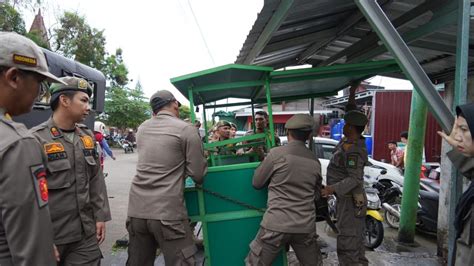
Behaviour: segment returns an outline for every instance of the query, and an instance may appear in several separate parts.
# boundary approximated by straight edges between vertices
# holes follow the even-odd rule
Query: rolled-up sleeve
[[[186,157],[185,170],[185,174],[193,179],[195,183],[202,184],[203,182],[203,178],[207,172],[207,161],[204,155],[203,145],[196,129],[193,125],[185,128],[182,135],[184,139],[184,152]]]

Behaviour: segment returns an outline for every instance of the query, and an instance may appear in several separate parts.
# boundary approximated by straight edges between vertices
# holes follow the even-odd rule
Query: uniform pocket
[[[47,168],[51,175],[47,176],[48,188],[51,189],[57,189],[70,187],[72,185],[72,181],[73,175],[68,174],[70,169],[71,169],[71,165],[68,159],[63,159],[61,160],[51,161],[47,163]]]
[[[161,220],[163,236],[165,240],[171,240],[184,238],[186,234],[184,222],[180,221]]]
[[[182,255],[184,259],[183,258],[184,265],[188,265],[193,266],[195,265],[195,259],[194,255],[196,254],[198,250],[196,246],[195,245],[191,245],[181,250]]]
[[[272,245],[276,247],[280,247],[284,236],[284,234],[280,232],[277,232],[261,228],[262,232],[260,237],[261,241],[266,242],[264,243]]]
[[[96,165],[96,161],[94,157],[92,156],[85,156],[85,159],[87,163],[88,164],[92,166],[95,166]]]

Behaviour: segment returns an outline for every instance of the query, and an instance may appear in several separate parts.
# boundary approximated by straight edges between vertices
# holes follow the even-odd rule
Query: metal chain
[[[202,189],[204,192],[209,194],[213,196],[232,203],[239,205],[245,208],[258,211],[262,213],[266,212],[264,208],[259,208],[244,202],[234,199],[216,192],[206,189],[202,187],[195,187],[198,189]]]

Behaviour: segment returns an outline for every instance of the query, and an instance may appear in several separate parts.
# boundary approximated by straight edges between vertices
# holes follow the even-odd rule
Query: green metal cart
[[[205,177],[202,186],[197,186],[188,178],[186,185],[185,196],[188,213],[192,221],[201,221],[204,241],[205,265],[243,265],[250,243],[257,233],[267,203],[267,189],[257,190],[252,187],[252,179],[255,168],[259,165],[257,154],[235,155],[215,155],[212,151],[217,147],[225,148],[231,146],[235,149],[258,145],[264,145],[268,148],[275,146],[274,129],[272,113],[272,102],[276,102],[333,95],[355,80],[362,80],[377,74],[399,71],[398,64],[392,60],[347,65],[339,65],[317,68],[276,71],[269,67],[230,64],[170,79],[171,83],[190,101],[191,119],[194,124],[196,118],[195,106],[203,105],[203,123],[206,133],[204,149],[210,152],[208,173]],[[207,143],[207,135],[206,110],[228,106],[251,105],[254,116],[254,106],[258,103],[267,103],[269,118],[269,132],[236,138],[218,142]],[[227,98],[238,98],[248,100],[244,102],[218,105],[214,102]],[[273,265],[287,265],[286,253],[284,249]]]

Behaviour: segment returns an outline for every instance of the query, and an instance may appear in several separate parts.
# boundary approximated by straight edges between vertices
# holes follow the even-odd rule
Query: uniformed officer
[[[367,207],[367,201],[363,185],[363,179],[364,167],[368,162],[368,156],[365,141],[361,134],[362,134],[368,121],[367,117],[361,112],[353,110],[346,113],[344,117],[345,121],[343,132],[345,136],[336,147],[327,169],[327,185],[322,191],[322,195],[325,197],[334,193],[337,199],[336,214],[339,233],[337,237],[337,252],[340,265],[367,265],[368,261],[365,256],[364,236],[365,228],[365,219]]]
[[[317,241],[316,226],[315,199],[319,198],[322,180],[320,163],[312,151],[305,147],[305,142],[311,137],[315,124],[312,116],[305,114],[296,114],[288,120],[285,126],[289,143],[285,146],[273,148],[255,171],[253,179],[253,185],[256,189],[260,189],[268,185],[268,199],[267,208],[256,237],[250,244],[250,250],[245,261],[247,265],[270,265],[281,250],[288,244],[292,246],[301,265],[322,265],[322,259]]]
[[[257,111],[255,114],[255,132],[252,130],[246,132],[245,136],[249,136],[254,134],[265,133],[267,134],[267,138],[271,138],[270,132],[268,129],[269,125],[269,121],[267,112],[263,111]],[[263,144],[261,145],[255,146],[247,150],[241,149],[236,154],[253,153],[258,153],[259,160],[263,160],[265,156],[269,151],[267,147]],[[275,142],[276,146],[281,146],[281,141],[275,132]],[[261,140],[255,140],[258,141],[263,141]]]
[[[454,265],[474,265],[474,174],[474,103],[470,103],[456,107],[457,118],[449,136],[442,132],[438,132],[454,149],[447,154],[449,158],[459,171],[467,178],[471,180],[469,188],[463,193],[456,207],[455,227],[456,231],[456,239]]]
[[[204,154],[201,140],[194,126],[179,119],[179,108],[180,104],[168,90],[161,90],[152,95],[150,103],[154,116],[141,124],[137,132],[138,161],[137,166],[137,172],[132,182],[129,197],[127,228],[129,235],[128,257],[127,264],[135,266],[154,265],[156,254],[156,249],[160,248],[164,256],[166,265],[196,265],[194,256],[197,250],[189,224],[187,212],[184,202],[184,190],[185,178],[190,177],[198,184],[203,183],[203,177],[207,171],[207,164]]]
[[[65,77],[60,79],[66,84],[52,85],[50,90],[51,96],[50,106],[54,113],[49,120],[31,129],[32,134],[39,140],[47,157],[48,182],[50,191],[50,208],[54,231],[54,241],[58,248],[61,258],[60,265],[99,265],[102,255],[98,245],[105,240],[105,222],[111,219],[108,207],[108,200],[104,180],[96,150],[93,133],[83,124],[79,124],[89,115],[90,109],[89,101],[93,90],[86,80],[74,77]]]
[[[15,116],[30,112],[35,101],[42,98],[46,92],[46,88],[42,83],[47,80],[51,82],[60,82],[55,76],[49,73],[45,56],[39,47],[30,40],[15,33],[0,32],[0,130],[1,134],[0,143],[0,265],[55,265],[56,261],[53,250],[53,234],[48,205],[48,190],[45,167],[45,157],[39,144],[23,125],[12,121],[10,115]]]
[[[222,120],[220,120],[215,126],[214,137],[213,135],[211,139],[209,139],[208,143],[222,141],[230,139],[230,133],[231,125],[228,121]],[[216,155],[229,155],[234,154],[233,145],[234,144],[230,144],[223,147],[216,147],[214,153]]]

